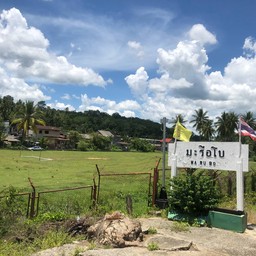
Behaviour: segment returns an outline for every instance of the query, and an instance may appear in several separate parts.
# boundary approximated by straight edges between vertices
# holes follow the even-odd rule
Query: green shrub
[[[18,192],[14,187],[10,186],[9,188],[3,191],[2,190],[0,201],[0,237],[6,233],[8,232],[8,230],[18,222],[19,218],[25,215],[26,205],[24,198],[20,196],[15,195],[19,193]]]
[[[80,140],[77,145],[77,149],[81,151],[88,151],[93,149],[93,146],[91,142],[83,141],[85,140]]]
[[[218,204],[220,197],[218,190],[217,190],[211,177],[206,175],[202,172],[188,172],[185,174],[181,174],[171,180],[171,186],[172,188],[169,195],[169,201],[170,209],[177,212],[185,214],[189,214],[194,216],[198,216],[202,215],[207,214],[208,210],[214,207]]]
[[[132,145],[132,148],[136,150],[136,151],[145,152],[153,152],[155,148],[153,147],[155,146],[151,145],[148,141],[142,139],[136,138],[135,138],[131,141]]]

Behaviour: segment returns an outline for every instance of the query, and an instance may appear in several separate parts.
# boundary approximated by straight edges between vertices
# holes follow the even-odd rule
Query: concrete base
[[[209,211],[208,217],[208,221],[207,221],[209,226],[237,232],[242,233],[244,232],[247,226],[247,215],[245,212],[239,211],[228,210],[224,209],[218,209],[220,208]]]

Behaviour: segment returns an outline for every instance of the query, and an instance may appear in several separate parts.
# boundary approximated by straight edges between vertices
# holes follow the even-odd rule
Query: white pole
[[[175,154],[172,154],[171,167],[171,178],[172,178],[176,176],[177,176],[177,158]]]
[[[177,160],[176,151],[177,143],[177,139],[175,139],[174,146],[174,152],[172,153],[171,162],[171,178],[172,178],[176,176],[177,176]],[[172,187],[170,187],[170,190],[172,190]]]
[[[239,135],[239,154],[238,158],[239,158],[237,165],[236,176],[236,185],[237,203],[237,210],[240,211],[244,211],[244,183],[243,164],[243,160],[241,157],[242,146],[241,139],[241,115],[239,118],[239,125],[238,129]]]
[[[236,184],[237,202],[237,210],[240,211],[244,211],[244,182],[243,165],[243,160],[244,159],[240,158],[237,164],[238,167],[236,173]]]
[[[241,140],[241,117],[239,117],[239,125],[238,129],[239,135],[239,159],[241,156],[241,149],[242,145]]]

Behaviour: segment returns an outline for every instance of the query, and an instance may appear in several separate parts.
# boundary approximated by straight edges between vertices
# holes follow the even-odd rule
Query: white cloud
[[[141,111],[141,116],[158,121],[165,116],[169,118],[174,117],[178,114],[183,114],[186,120],[191,120],[191,116],[195,110],[201,107],[208,111],[209,115],[213,118],[225,111],[234,111],[237,113],[244,113],[247,111],[254,111],[256,107],[255,96],[256,98],[256,75],[255,71],[256,61],[255,57],[242,57],[233,58],[226,66],[223,74],[219,71],[210,72],[210,68],[207,64],[208,58],[204,44],[217,42],[215,36],[209,32],[201,25],[195,25],[189,32],[190,40],[184,40],[179,42],[175,48],[168,50],[161,48],[158,51],[158,56],[157,60],[159,76],[150,78],[145,68],[140,68],[133,74],[126,77],[126,81],[133,92],[137,95],[144,95],[144,97],[140,97]],[[244,49],[249,49],[254,51],[255,45],[251,39],[245,39]]]
[[[106,16],[97,16],[85,13],[84,19],[75,19],[53,18],[36,16],[35,24],[51,25],[52,30],[60,32],[55,35],[59,39],[51,43],[40,30],[29,25],[19,10],[13,8],[0,14],[0,96],[11,95],[17,100],[49,100],[53,91],[57,93],[57,89],[51,84],[61,84],[87,86],[91,84],[103,87],[107,84],[114,82],[110,79],[106,80],[91,68],[85,67],[91,67],[106,71],[135,70],[131,74],[126,76],[125,80],[136,100],[127,99],[122,101],[110,100],[103,97],[88,97],[86,93],[80,96],[81,104],[78,110],[82,111],[91,109],[103,111],[112,114],[116,112],[126,116],[135,116],[158,121],[164,116],[170,119],[178,114],[183,114],[189,121],[195,109],[202,107],[213,117],[224,111],[234,111],[238,113],[255,110],[256,85],[255,58],[256,46],[255,39],[251,37],[246,38],[243,46],[244,56],[236,56],[227,63],[223,73],[221,70],[212,72],[208,64],[207,45],[217,43],[216,36],[201,24],[194,24],[186,34],[187,38],[180,39],[182,26],[176,29],[172,23],[174,14],[161,10],[139,10],[131,15],[129,22],[118,21]],[[74,110],[73,104],[65,104],[57,100],[50,105],[55,108]],[[62,92],[62,99],[66,101],[79,98],[74,94],[66,94]],[[60,43],[68,30],[69,36],[64,49]],[[151,24],[138,22],[142,16]]]
[[[136,55],[140,58],[142,58],[144,56],[144,52],[140,43],[141,42],[132,41],[128,41],[127,45],[133,50],[135,51]]]
[[[132,100],[128,100],[122,101],[117,103],[116,101],[110,100],[105,99],[101,97],[97,97],[89,98],[86,93],[85,95],[81,95],[81,104],[79,108],[80,111],[94,110],[98,110],[104,112],[105,112],[111,115],[114,113],[118,113],[121,115],[128,117],[133,117],[137,116],[136,112],[140,110],[140,106],[137,102]]]
[[[140,67],[136,72],[136,74],[132,74],[124,78],[130,88],[135,97],[139,98],[143,98],[146,92],[146,91],[148,84],[148,75],[144,68],[145,67]]]
[[[0,16],[0,64],[10,75],[23,79],[36,80],[40,80],[44,82],[64,84],[73,84],[86,86],[90,84],[98,86],[103,86],[107,84],[103,77],[96,73],[91,68],[86,68],[78,67],[69,63],[64,56],[56,56],[48,51],[49,41],[44,36],[42,32],[33,27],[29,27],[25,19],[17,8],[13,8],[7,11],[5,9]]]
[[[255,56],[256,50],[256,42],[254,38],[250,37],[246,38],[243,46],[244,52],[244,53],[247,57],[251,57]]]
[[[41,90],[39,85],[35,84],[30,85],[25,82],[24,80],[17,78],[13,77],[9,77],[1,67],[0,70],[0,97],[3,97],[7,95],[11,95],[14,99],[16,101],[20,100],[24,101],[29,100],[37,102],[39,101],[43,101],[50,100],[51,98],[43,93],[43,91]]]
[[[139,42],[133,41],[128,41],[127,45],[131,48],[136,50],[141,49],[141,44]]]
[[[195,40],[201,43],[202,45],[207,44],[215,44],[217,43],[217,39],[216,39],[215,35],[214,35],[205,28],[204,25],[200,24],[197,24],[193,25],[189,32],[189,35],[191,40]]]
[[[251,58],[239,57],[237,58],[233,58],[228,64],[225,69],[225,76],[229,79],[234,83],[245,83],[255,88],[256,84],[256,76],[255,72],[256,58]]]
[[[143,66],[147,68],[155,66],[156,48],[173,45],[175,41],[180,34],[180,28],[171,22],[174,16],[172,12],[166,10],[156,9],[148,9],[144,7],[140,9],[126,10],[129,14],[129,18],[124,18],[118,15],[118,19],[115,15],[109,16],[108,14],[100,15],[83,10],[83,13],[79,12],[76,17],[70,18],[57,17],[37,16],[29,15],[29,19],[39,26],[51,26],[51,30],[55,32],[56,43],[51,41],[51,48],[56,52],[60,52],[61,55],[68,57],[70,61],[82,67],[89,66],[94,69],[100,70],[117,70],[128,71],[138,68],[138,66]],[[70,49],[71,39],[72,37],[72,45],[76,47]],[[139,50],[133,48],[141,45]],[[126,45],[129,41],[132,48]],[[140,44],[135,47],[134,43]],[[68,30],[69,36],[66,36]]]
[[[61,99],[70,100],[72,98],[70,94],[65,93],[62,97],[61,95]]]
[[[68,104],[65,104],[61,102],[55,101],[53,102],[55,103],[48,103],[47,106],[50,106],[48,107],[61,110],[65,110],[68,109],[70,111],[75,111],[75,109],[72,105]]]
[[[157,63],[159,67],[160,78],[155,78],[149,79],[148,75],[144,67],[137,69],[136,73],[128,76],[125,79],[131,90],[135,96],[141,99],[145,99],[146,95],[151,96],[159,100],[165,97],[171,97],[175,96],[181,98],[181,97],[197,99],[204,99],[208,97],[208,90],[205,77],[206,73],[210,68],[207,64],[208,58],[206,51],[201,44],[194,40],[190,41],[188,40],[179,42],[176,48],[172,50],[158,49],[158,54]]]

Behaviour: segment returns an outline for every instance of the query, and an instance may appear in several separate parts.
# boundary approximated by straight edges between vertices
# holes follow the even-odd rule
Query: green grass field
[[[153,175],[153,170],[157,162],[161,157],[161,152],[150,153],[128,152],[91,152],[69,151],[48,151],[36,152],[24,150],[20,151],[16,150],[0,150],[0,173],[1,177],[0,182],[0,192],[5,191],[12,186],[20,192],[32,192],[28,177],[32,181],[37,193],[44,191],[93,185],[93,178],[97,186],[99,180],[96,165],[100,171],[101,175],[108,174],[120,174],[149,172]],[[128,194],[132,196],[134,207],[134,213],[139,214],[147,211],[149,186],[149,175],[120,175],[116,176],[102,176],[100,181],[99,204],[104,208],[103,211],[116,210],[126,211],[126,206],[125,201]],[[79,214],[88,210],[91,204],[90,194],[90,189],[70,191],[43,194],[40,197],[40,208],[39,213],[48,212],[64,212],[68,214]],[[23,212],[26,211],[24,206]],[[26,195],[24,199],[26,202]]]
[[[92,184],[93,177],[97,176],[96,165],[99,167],[101,173],[118,173],[141,172],[146,172],[151,171],[154,169],[156,162],[161,156],[161,152],[151,153],[127,152],[88,152],[66,151],[47,151],[37,152],[22,150],[23,151],[5,150],[0,150],[0,190],[12,186],[27,191],[30,187],[28,179],[30,177],[36,188],[42,190],[57,188],[63,188],[88,185]]]

